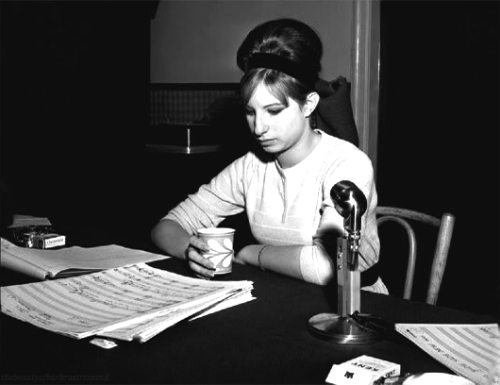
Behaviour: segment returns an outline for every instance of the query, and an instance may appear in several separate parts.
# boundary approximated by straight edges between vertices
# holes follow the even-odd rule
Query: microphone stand
[[[342,201],[343,197],[336,196],[332,188],[332,197],[338,205],[337,210],[344,218],[344,235],[338,238],[337,249],[337,278],[338,314],[330,313],[320,313],[309,319],[309,328],[312,333],[322,338],[341,344],[365,344],[379,340],[383,334],[373,326],[372,316],[360,314],[360,286],[359,255],[361,216],[366,208],[360,207],[352,192],[349,192],[348,204],[346,205],[347,200]],[[357,187],[350,184],[346,187],[357,189]]]

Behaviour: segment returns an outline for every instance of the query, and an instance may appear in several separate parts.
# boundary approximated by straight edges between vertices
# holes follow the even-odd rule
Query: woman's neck
[[[316,147],[319,143],[321,139],[321,134],[315,130],[310,130],[306,131],[304,137],[295,146],[280,154],[276,155],[276,158],[280,165],[284,169],[291,168],[304,160]]]

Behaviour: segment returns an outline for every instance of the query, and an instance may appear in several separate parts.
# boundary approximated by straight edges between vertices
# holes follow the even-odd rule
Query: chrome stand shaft
[[[309,320],[309,328],[312,333],[322,338],[341,344],[364,344],[373,342],[381,338],[381,334],[363,325],[363,316],[359,316],[360,306],[360,273],[358,267],[358,257],[359,233],[349,233],[347,237],[338,237],[337,265],[337,282],[338,314],[330,313],[321,313],[314,316]]]

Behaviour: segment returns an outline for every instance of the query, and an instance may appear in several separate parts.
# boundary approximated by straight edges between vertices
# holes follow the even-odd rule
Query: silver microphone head
[[[353,182],[346,180],[342,180],[334,185],[331,190],[330,194],[337,211],[344,219],[344,226],[348,231],[357,232],[361,231],[361,217],[366,212],[367,206],[367,200],[363,193]]]

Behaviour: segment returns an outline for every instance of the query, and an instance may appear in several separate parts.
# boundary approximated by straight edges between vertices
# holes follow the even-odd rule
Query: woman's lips
[[[258,143],[262,146],[270,145],[274,140],[272,139],[257,139]]]

